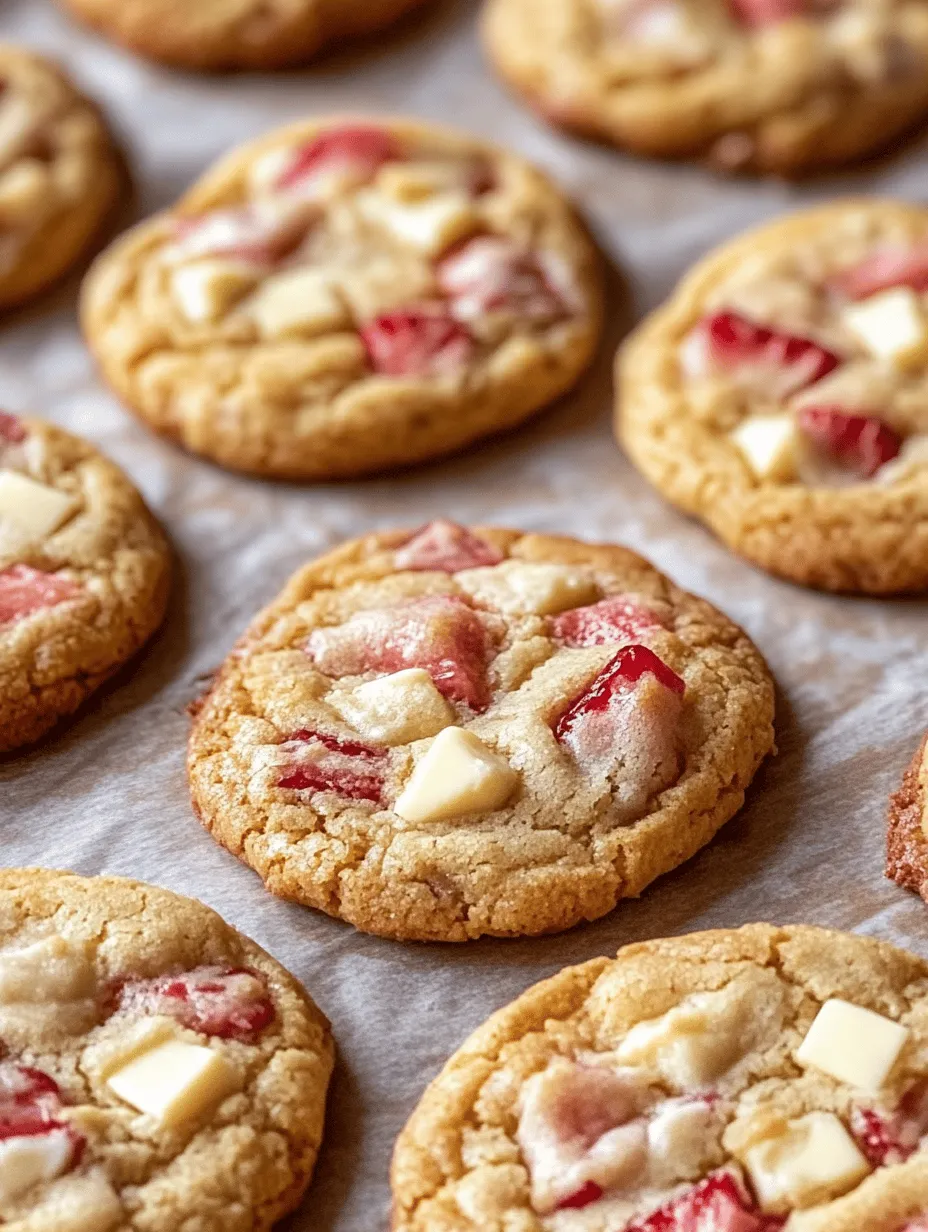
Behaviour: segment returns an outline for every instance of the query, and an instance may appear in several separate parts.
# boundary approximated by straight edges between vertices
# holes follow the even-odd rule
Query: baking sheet
[[[299,975],[333,1022],[339,1048],[326,1140],[312,1191],[290,1232],[369,1232],[386,1227],[390,1146],[421,1091],[454,1048],[492,1011],[558,968],[651,936],[766,919],[831,925],[877,935],[928,955],[928,908],[882,878],[883,811],[928,721],[928,601],[860,601],[807,593],[753,571],[664,504],[609,442],[611,353],[631,319],[659,302],[691,261],[724,238],[793,206],[844,192],[888,192],[923,200],[928,192],[928,152],[917,141],[892,161],[793,188],[773,183],[725,182],[700,169],[647,164],[549,132],[507,96],[481,61],[473,0],[438,0],[431,11],[362,49],[337,54],[306,72],[208,79],[153,68],[78,30],[43,0],[6,0],[0,8],[0,35],[58,55],[110,112],[136,173],[138,218],[170,202],[216,155],[278,123],[331,111],[403,112],[469,127],[538,161],[575,194],[615,267],[608,338],[598,364],[576,394],[523,430],[446,463],[388,480],[302,489],[235,478],[159,442],[128,417],[98,383],[74,322],[77,278],[0,329],[0,406],[35,411],[93,439],[132,475],[172,535],[181,565],[168,623],[145,656],[57,739],[0,767],[2,863],[37,864],[144,878],[205,900]],[[356,934],[350,927],[269,897],[253,873],[211,842],[191,815],[184,780],[185,707],[247,622],[302,561],[368,529],[417,524],[437,515],[628,543],[743,624],[767,656],[779,682],[778,756],[761,771],[744,812],[695,860],[604,920],[556,938],[450,947],[404,946]]]

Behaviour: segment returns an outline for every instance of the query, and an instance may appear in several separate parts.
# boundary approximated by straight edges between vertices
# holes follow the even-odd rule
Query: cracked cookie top
[[[42,421],[0,412],[0,752],[29,743],[48,730],[59,717],[71,713],[102,680],[135,653],[160,624],[167,602],[170,568],[169,545],[135,489],[119,470],[86,442]]]
[[[566,539],[436,523],[417,531],[375,535],[350,543],[301,570],[245,635],[198,710],[187,762],[195,808],[211,834],[257,870],[271,890],[346,919],[360,928],[396,938],[452,940],[553,931],[602,914],[696,852],[741,805],[746,786],[772,743],[773,688],[762,659],[743,633],[715,609],[680,590],[633,552]]]
[[[541,7],[530,0],[491,0],[484,25],[491,54],[504,74],[552,121],[593,133],[648,155],[702,157],[722,168],[796,172],[849,160],[879,146],[915,122],[928,106],[928,14],[918,0],[553,0]]]
[[[733,548],[773,571],[805,583],[830,588],[880,593],[928,589],[928,210],[885,201],[840,202],[775,222],[718,250],[686,277],[668,303],[647,321],[627,347],[620,369],[618,418],[621,437],[637,465],[675,502],[706,520]]]
[[[33,869],[3,871],[0,883],[0,1223],[36,1232],[162,1232],[193,1225],[205,1232],[231,1228],[261,1232],[298,1203],[311,1174],[321,1138],[326,1089],[333,1062],[329,1026],[297,982],[270,957],[201,904],[145,884],[114,878],[88,878]]]
[[[530,990],[471,1036],[429,1088],[397,1143],[392,1170],[395,1232],[504,1232],[885,1232],[921,1232],[928,1224],[928,968],[922,959],[868,939],[807,927],[757,925],[626,946],[614,960],[600,959],[567,970]]]
[[[297,124],[235,152],[216,167],[171,211],[138,227],[101,258],[86,287],[83,312],[86,334],[107,379],[131,407],[155,428],[229,467],[299,480],[360,474],[436,456],[522,420],[568,388],[586,366],[598,336],[601,311],[596,253],[565,200],[542,175],[514,156],[445,130],[405,123]]]

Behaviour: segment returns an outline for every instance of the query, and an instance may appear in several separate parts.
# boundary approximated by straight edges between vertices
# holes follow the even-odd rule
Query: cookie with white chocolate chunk
[[[758,925],[645,942],[559,973],[497,1013],[463,1045],[428,1088],[397,1143],[392,1166],[393,1232],[779,1232],[923,1232],[928,1225],[928,1079],[928,962],[875,940],[815,928]]]
[[[772,746],[773,686],[763,660],[744,633],[710,605],[682,591],[639,556],[621,547],[588,545],[575,540],[435,522],[419,530],[371,535],[347,544],[303,568],[247,631],[198,709],[190,740],[188,768],[195,811],[213,836],[257,871],[271,891],[339,917],[366,931],[400,939],[462,941],[481,936],[549,933],[602,915],[696,853],[739,808],[755,771]]]

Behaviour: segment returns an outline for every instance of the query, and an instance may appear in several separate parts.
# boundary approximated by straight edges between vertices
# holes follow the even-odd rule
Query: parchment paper
[[[95,440],[134,477],[174,538],[180,576],[166,627],[147,653],[63,733],[29,754],[0,764],[0,838],[4,865],[36,864],[136,876],[200,898],[268,949],[302,979],[334,1024],[340,1059],[331,1094],[327,1138],[310,1196],[289,1227],[300,1232],[375,1232],[386,1225],[391,1144],[424,1087],[452,1051],[489,1013],[558,968],[647,937],[762,919],[826,924],[878,935],[928,955],[928,909],[882,877],[884,807],[928,722],[928,602],[840,599],[798,590],[751,569],[662,502],[610,442],[611,353],[632,317],[659,303],[691,261],[729,235],[796,205],[845,192],[886,192],[923,199],[928,189],[928,154],[914,144],[893,160],[794,189],[771,183],[725,182],[699,169],[648,164],[548,132],[497,85],[478,52],[474,3],[438,0],[432,11],[360,50],[341,53],[302,73],[210,79],[155,69],[78,30],[43,0],[7,0],[0,9],[0,36],[56,54],[107,108],[125,143],[139,189],[135,217],[167,204],[222,151],[281,122],[325,111],[403,112],[469,127],[536,159],[575,194],[614,265],[624,268],[631,295],[615,276],[609,336],[596,369],[575,395],[525,429],[453,461],[384,481],[301,489],[235,478],[159,442],[124,413],[96,380],[74,320],[77,279],[0,328],[0,406],[35,411]],[[743,624],[764,651],[779,682],[778,756],[761,771],[744,812],[698,858],[601,922],[555,938],[516,942],[487,941],[462,947],[404,946],[359,935],[345,925],[270,897],[252,872],[214,844],[191,816],[184,779],[185,706],[252,616],[304,560],[370,528],[418,524],[435,514],[626,543],[646,553],[683,585],[710,598]]]

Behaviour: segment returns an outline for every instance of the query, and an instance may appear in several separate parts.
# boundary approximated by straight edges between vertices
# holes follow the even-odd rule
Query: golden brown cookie
[[[905,775],[902,787],[891,797],[887,830],[887,876],[902,886],[915,891],[928,901],[928,736],[925,737]]]
[[[816,928],[754,925],[626,946],[613,960],[602,958],[563,971],[530,989],[471,1036],[430,1085],[398,1141],[393,1158],[394,1232],[775,1232],[925,1232],[928,1215],[928,963],[917,957],[874,940]]]
[[[349,543],[302,569],[248,630],[200,706],[189,744],[188,769],[195,809],[210,834],[256,870],[271,891],[342,918],[361,929],[397,939],[462,941],[480,936],[551,933],[603,914],[697,852],[742,805],[746,788],[773,743],[773,685],[762,658],[746,636],[716,609],[676,587],[643,559],[624,548],[438,522],[417,531],[373,535]]]
[[[885,146],[928,112],[928,12],[919,0],[549,0],[489,0],[485,20],[486,44],[502,75],[551,121],[647,155],[708,159],[720,168],[795,173],[845,162]]]
[[[421,4],[424,0],[197,0],[192,4],[179,0],[61,0],[61,4],[107,37],[144,56],[180,67],[204,70],[245,69],[270,69],[304,63],[329,44],[377,32]]]
[[[826,590],[884,594],[928,591],[928,209],[887,200],[859,199],[836,202],[773,222],[724,245],[689,272],[667,303],[644,323],[619,355],[617,431],[634,464],[676,505],[705,522],[732,549],[776,575]]]
[[[600,331],[602,311],[598,257],[569,204],[545,177],[516,157],[448,130],[410,123],[306,122],[274,133],[224,158],[173,210],[148,221],[118,241],[91,270],[83,299],[84,332],[107,380],[130,408],[155,430],[228,468],[280,478],[307,480],[360,475],[434,458],[521,422],[571,387],[590,362]]]
[[[40,420],[0,413],[0,752],[30,744],[50,729],[59,718],[71,714],[102,682],[139,650],[161,623],[167,604],[171,564],[169,547],[159,527],[124,474],[86,442]]]
[[[326,1092],[334,1058],[329,1025],[297,981],[271,957],[201,903],[140,882],[31,869],[0,872],[0,1032],[5,1047],[0,1065],[0,1217],[5,1227],[31,1232],[156,1232],[262,1232],[297,1206],[310,1180],[322,1136]]]
[[[122,168],[100,113],[55,65],[35,54],[8,44],[0,44],[0,308],[10,308],[37,294],[64,273],[83,255],[114,207],[123,181]]]

